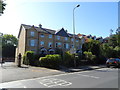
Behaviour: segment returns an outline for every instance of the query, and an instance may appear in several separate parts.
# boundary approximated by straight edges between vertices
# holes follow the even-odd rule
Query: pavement
[[[78,72],[82,71],[91,70],[97,69],[104,68],[107,66],[103,65],[89,66],[82,66],[74,68],[73,66],[73,68],[69,68],[63,67],[59,70],[50,69],[42,67],[38,67],[32,66],[22,65],[22,67],[17,67],[17,65],[13,62],[5,62],[1,68],[0,66],[0,70],[2,73],[2,83],[5,82],[7,82],[19,80],[29,79],[41,77],[53,75],[57,75],[67,73]]]
[[[65,67],[61,67],[60,71],[65,72],[77,72],[82,71],[91,70],[103,68],[106,68],[106,65],[85,65],[83,66],[73,67],[69,68]],[[52,69],[41,67],[30,66],[22,64],[21,67],[17,67],[17,65],[13,62],[4,62],[6,63],[2,65],[4,66],[0,67],[4,69],[10,68],[30,68],[39,69],[43,70],[41,69],[48,70],[55,70],[53,69]],[[8,68],[6,68],[6,67],[7,67]],[[56,71],[57,71],[57,70],[56,69]],[[58,71],[59,71],[59,70],[58,69]]]

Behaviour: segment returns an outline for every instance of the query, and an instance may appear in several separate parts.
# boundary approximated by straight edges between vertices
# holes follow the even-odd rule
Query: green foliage
[[[115,35],[110,36],[108,44],[110,45],[108,46],[111,46],[115,48],[118,44],[117,40],[118,42],[117,38],[118,40],[117,36],[118,37],[115,33]]]
[[[17,38],[15,36],[8,34],[6,34],[1,37],[2,39],[2,56],[5,57],[15,57],[15,47],[16,49],[15,44],[16,46],[18,41]]]
[[[57,69],[58,67],[59,69],[59,65],[61,60],[61,56],[57,54],[53,54],[55,55],[47,55],[44,57],[42,57],[38,60],[40,61],[40,65],[44,67]]]
[[[3,12],[5,9],[6,4],[2,1],[4,0],[0,0],[0,14],[1,14],[5,13]]]
[[[29,61],[25,53],[23,56],[23,64],[28,65],[29,65]]]
[[[63,50],[59,48],[56,48],[55,51],[55,53],[61,55],[62,59],[63,57]]]
[[[109,58],[113,58],[120,57],[120,47],[118,46],[115,47],[115,48],[111,46],[108,45],[110,44],[106,44],[106,43],[102,45],[101,46],[101,53],[104,57]]]
[[[74,55],[72,54],[68,51],[66,52],[65,52],[63,57],[62,64],[67,67],[70,67],[74,66]]]
[[[15,46],[13,45],[17,46],[18,42],[17,38],[14,36],[10,34],[4,34],[2,38],[2,43],[3,47],[5,45],[12,45]]]
[[[98,56],[100,53],[100,42],[96,40],[90,40],[90,41],[83,44],[82,52],[83,50],[83,52],[86,51],[91,52],[95,55]]]
[[[26,51],[26,52],[23,57],[23,63],[27,65],[34,65],[34,52],[32,51]]]
[[[117,45],[114,49],[116,52],[116,57],[120,58],[120,47],[118,46]]]
[[[89,60],[94,61],[96,57],[96,56],[91,53],[93,52],[89,52],[85,51],[84,53],[87,60]]]

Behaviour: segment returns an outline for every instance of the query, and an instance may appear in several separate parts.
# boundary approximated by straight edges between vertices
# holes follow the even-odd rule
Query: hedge
[[[61,56],[57,54],[53,54],[55,55],[47,55],[44,57],[39,58],[40,63],[40,67],[41,66],[49,68],[53,68],[55,69],[59,68],[60,63],[61,59]]]
[[[23,64],[29,65],[33,65],[34,59],[34,52],[32,51],[26,51],[26,52],[23,57]]]

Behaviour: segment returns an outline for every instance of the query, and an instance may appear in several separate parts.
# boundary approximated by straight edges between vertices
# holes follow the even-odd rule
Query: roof
[[[68,33],[63,29],[65,28],[60,29],[60,30],[56,32],[56,36],[57,35],[65,37],[69,37]]]
[[[44,28],[40,27],[42,28],[32,25],[31,27],[31,25],[21,24],[20,30],[18,35],[18,39],[21,31],[22,25],[25,29],[29,29],[33,27],[34,28],[39,32],[42,32],[50,34],[55,34],[56,31],[54,30]]]
[[[68,33],[69,37],[73,37],[74,34],[72,34]],[[79,36],[77,35],[75,35],[75,38],[79,38]]]

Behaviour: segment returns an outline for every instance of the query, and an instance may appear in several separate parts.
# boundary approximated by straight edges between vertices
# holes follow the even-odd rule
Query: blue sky
[[[6,9],[4,14],[1,16],[0,17],[0,26],[1,24],[0,30],[1,28],[0,32],[5,33],[12,34],[16,36],[18,35],[20,24],[25,24],[38,26],[41,23],[43,28],[47,28],[55,30],[58,30],[62,28],[62,27],[66,30],[71,33],[73,33],[73,29],[72,18],[73,8],[78,4],[80,4],[80,7],[76,8],[75,11],[75,26],[76,34],[80,33],[83,34],[87,35],[92,34],[90,35],[95,35],[98,37],[100,36],[105,37],[109,36],[110,32],[110,29],[116,30],[118,26],[118,3],[116,2],[46,2],[32,1],[32,2],[24,0],[13,0],[10,2],[9,0],[7,3]]]

